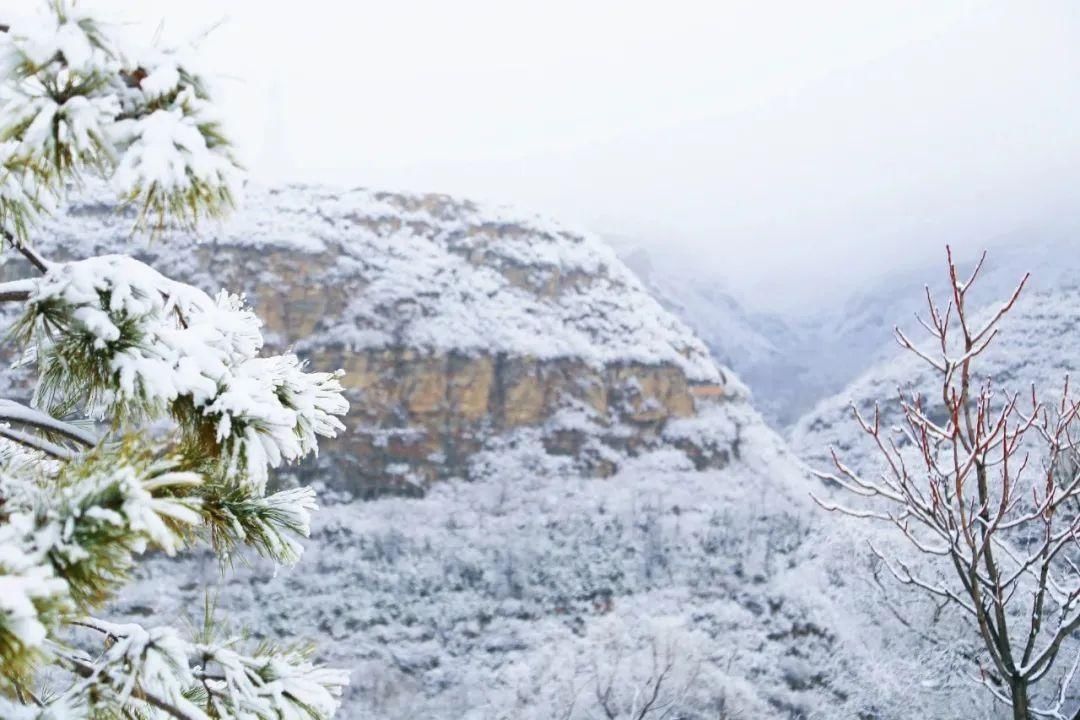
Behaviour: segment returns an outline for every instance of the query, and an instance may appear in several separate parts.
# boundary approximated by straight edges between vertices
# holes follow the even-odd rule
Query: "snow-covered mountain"
[[[749,387],[757,407],[774,426],[788,431],[819,402],[840,392],[866,370],[895,356],[896,346],[892,338],[893,326],[915,327],[914,315],[925,310],[924,285],[939,293],[948,286],[942,272],[944,255],[920,261],[904,257],[893,270],[866,278],[861,287],[838,301],[830,301],[792,313],[758,312],[752,302],[732,296],[709,269],[699,269],[679,257],[661,257],[646,244],[614,237],[613,244],[619,254],[661,303],[691,327],[725,365],[732,368]],[[1019,232],[987,241],[988,257],[980,281],[980,291],[985,299],[1007,294],[1024,273],[1031,270],[1030,292],[1067,288],[1080,273],[1080,256],[1075,233],[1064,229],[1054,233]],[[956,256],[961,265],[971,266],[979,256],[971,251]]]
[[[1048,392],[1059,391],[1067,374],[1075,376],[1080,350],[1080,258],[1066,243],[1048,242],[1027,246],[1020,244],[1001,246],[990,251],[974,292],[985,313],[991,312],[1010,295],[1026,272],[1032,273],[1015,308],[1009,314],[991,348],[978,360],[978,373],[1015,391],[1027,391],[1033,382]],[[826,460],[828,446],[857,451],[860,446],[857,429],[852,426],[850,405],[853,401],[863,412],[872,411],[875,400],[880,402],[884,413],[894,412],[896,390],[902,387],[930,393],[935,380],[926,364],[891,341],[893,325],[899,325],[915,340],[925,335],[914,319],[916,312],[926,318],[925,289],[913,279],[890,290],[881,288],[867,313],[848,312],[854,324],[871,314],[881,319],[875,323],[886,342],[876,345],[878,332],[874,334],[876,349],[862,356],[872,361],[840,391],[825,397],[791,427],[789,435],[794,450],[810,461]],[[948,286],[942,264],[923,273],[924,281],[942,304],[948,297],[942,294]],[[865,330],[851,329],[851,335],[866,337]],[[974,259],[959,264],[970,271]]]
[[[584,718],[636,716],[662,676],[657,701],[679,718],[993,718],[996,709],[968,679],[973,669],[960,644],[926,645],[903,625],[927,608],[884,605],[863,545],[863,529],[824,515],[807,500],[814,483],[731,375],[713,361],[695,334],[661,307],[618,259],[594,238],[539,219],[441,197],[292,187],[251,191],[242,212],[198,241],[174,232],[133,248],[162,271],[215,291],[221,285],[248,290],[276,343],[293,346],[319,366],[343,365],[354,405],[348,440],[328,447],[305,478],[322,486],[326,507],[317,514],[306,558],[293,569],[252,564],[223,582],[210,556],[150,559],[119,612],[168,622],[200,611],[203,582],[216,586],[217,604],[258,637],[318,639],[322,659],[353,671],[342,718]],[[124,219],[107,206],[77,203],[43,234],[39,247],[58,256],[132,250]],[[412,475],[407,486],[428,491],[424,497],[357,500],[372,484]],[[767,342],[747,351],[771,354]]]
[[[822,380],[800,351],[803,340],[802,327],[774,314],[749,311],[714,278],[683,265],[681,260],[661,257],[640,243],[619,237],[608,237],[619,256],[641,280],[651,294],[702,338],[718,361],[733,369],[751,389],[756,407],[777,427],[785,427],[822,395]]]
[[[170,230],[147,242],[134,242],[129,232],[131,217],[112,206],[76,201],[41,233],[40,248],[52,258],[132,251],[167,274],[214,291],[222,286],[247,293],[275,346],[289,346],[318,367],[342,367],[353,408],[348,434],[327,444],[318,467],[334,476],[333,485],[363,495],[391,492],[418,494],[436,480],[480,474],[474,460],[483,449],[527,431],[538,435],[548,452],[573,459],[582,472],[603,475],[615,471],[621,458],[671,443],[691,451],[699,465],[724,464],[732,451],[726,447],[701,446],[690,450],[691,440],[672,437],[671,421],[692,418],[699,409],[743,391],[713,360],[704,344],[653,299],[607,246],[594,237],[541,218],[441,196],[291,187],[247,189],[245,204],[226,226],[207,228],[201,238]],[[15,277],[26,269],[13,262],[4,271]]]

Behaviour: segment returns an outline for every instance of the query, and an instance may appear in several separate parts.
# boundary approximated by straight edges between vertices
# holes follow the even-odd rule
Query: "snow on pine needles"
[[[0,283],[0,301],[20,307],[8,342],[38,377],[32,405],[0,399],[0,717],[24,720],[76,720],[105,717],[258,720],[326,720],[336,713],[349,673],[315,663],[312,648],[263,643],[253,647],[239,635],[223,633],[213,612],[207,611],[203,629],[190,639],[173,627],[112,623],[91,616],[123,592],[138,561],[151,549],[171,557],[201,542],[211,546],[226,568],[236,548],[247,546],[278,564],[298,562],[317,502],[310,487],[267,493],[270,470],[318,452],[318,438],[336,436],[348,409],[338,372],[309,372],[294,354],[264,356],[261,323],[241,297],[222,290],[215,296],[174,280],[121,253],[55,263],[34,249],[35,235],[72,186],[101,187],[102,180],[137,211],[136,227],[185,227],[232,209],[241,174],[214,110],[205,79],[194,66],[191,52],[126,45],[78,3],[53,0],[36,17],[0,26],[0,233],[6,246],[27,258],[35,275]]]

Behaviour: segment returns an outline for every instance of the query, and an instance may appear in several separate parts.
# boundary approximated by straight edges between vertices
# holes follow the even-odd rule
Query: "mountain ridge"
[[[345,369],[344,382],[354,409],[347,433],[325,445],[323,456],[304,470],[333,475],[338,486],[360,495],[394,492],[416,494],[445,479],[475,474],[471,459],[494,442],[508,441],[518,430],[538,429],[549,452],[574,459],[584,472],[612,474],[621,458],[674,443],[691,451],[702,466],[727,462],[733,450],[716,441],[694,448],[686,438],[672,439],[666,425],[745,392],[736,378],[713,361],[707,348],[686,326],[659,305],[602,241],[543,218],[444,196],[296,186],[250,188],[232,219],[205,227],[201,239],[168,227],[142,244],[130,236],[133,210],[74,198],[66,212],[43,225],[39,249],[55,259],[131,251],[166,274],[215,292],[221,286],[246,294],[263,323],[271,347],[290,348],[319,367]],[[11,262],[0,268],[6,278],[30,272],[25,263]]]

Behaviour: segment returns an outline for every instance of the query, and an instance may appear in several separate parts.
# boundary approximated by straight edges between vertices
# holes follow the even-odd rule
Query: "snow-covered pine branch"
[[[330,716],[337,710],[341,693],[348,680],[347,672],[322,667],[311,662],[309,649],[282,649],[263,643],[250,652],[242,652],[240,638],[218,638],[209,624],[195,641],[184,640],[172,627],[145,628],[133,623],[118,624],[86,617],[74,620],[73,625],[94,631],[105,649],[97,656],[66,650],[61,653],[62,663],[82,680],[69,687],[61,701],[68,705],[118,707],[145,712],[160,710],[184,720],[209,720],[213,718],[256,718],[263,720],[321,718]]]
[[[250,483],[259,495],[265,488],[268,468],[299,459],[317,449],[317,436],[334,436],[343,426],[337,416],[348,411],[337,373],[306,373],[296,355],[259,357],[262,346],[261,323],[240,297],[221,292],[215,299],[192,287],[169,280],[142,263],[126,256],[103,256],[69,263],[53,264],[32,290],[23,314],[14,327],[15,338],[36,350],[41,376],[35,402],[61,415],[77,410],[89,416],[126,421],[153,419],[168,412],[180,425],[188,452],[223,459],[221,473]]]
[[[317,666],[302,652],[262,647],[244,655],[234,641],[186,640],[175,629],[106,624],[83,617],[122,589],[140,555],[150,547],[171,555],[202,538],[225,562],[242,545],[284,564],[298,561],[317,500],[309,487],[266,494],[269,470],[318,452],[318,438],[336,436],[348,409],[338,372],[308,372],[296,355],[262,355],[261,323],[242,298],[221,290],[215,296],[165,277],[141,262],[121,254],[55,263],[32,248],[36,222],[63,200],[65,187],[92,175],[108,181],[121,198],[139,206],[139,225],[186,224],[225,213],[236,199],[240,173],[191,52],[128,47],[72,0],[50,0],[31,21],[0,26],[0,235],[27,259],[37,274],[0,285],[0,301],[22,305],[10,338],[39,371],[32,406],[0,399],[0,717],[38,720],[101,717],[144,717],[325,720],[335,713],[347,673]],[[72,625],[96,630],[104,641],[99,655],[81,655],[59,639]],[[41,693],[35,683],[47,665],[54,682],[66,676],[69,685]]]
[[[209,97],[206,79],[198,72],[195,52],[182,48],[167,50],[124,45],[90,14],[86,5],[68,0],[50,0],[38,17],[11,26],[0,38],[0,163],[6,169],[0,187],[0,223],[21,242],[27,240],[35,219],[54,206],[64,182],[89,174],[107,177],[120,197],[140,207],[140,219],[160,224],[172,219],[192,224],[203,216],[218,217],[231,208],[239,191],[240,171]]]
[[[186,527],[200,523],[199,499],[184,492],[202,481],[200,477],[134,447],[130,442],[115,448],[100,448],[80,461],[63,463],[54,474],[36,466],[10,463],[0,471],[0,494],[4,501],[0,537],[0,651],[5,678],[16,678],[32,672],[33,665],[49,657],[49,638],[69,613],[101,604],[125,581],[136,556],[152,545],[172,555],[182,543]]]

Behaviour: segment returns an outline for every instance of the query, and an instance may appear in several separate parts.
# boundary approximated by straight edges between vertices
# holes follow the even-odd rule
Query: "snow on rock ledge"
[[[338,487],[363,495],[387,492],[421,492],[436,480],[473,475],[475,456],[496,440],[504,445],[515,433],[538,430],[548,453],[569,458],[581,472],[612,474],[622,459],[675,443],[703,467],[727,463],[735,438],[711,438],[704,447],[665,431],[671,420],[697,417],[699,408],[742,396],[741,386],[716,366],[703,342],[648,294],[633,274],[596,238],[539,218],[438,195],[415,195],[293,186],[271,189],[248,188],[243,207],[223,226],[204,228],[202,238],[171,232],[149,241],[130,238],[130,218],[110,205],[77,202],[41,232],[38,246],[52,257],[82,257],[105,252],[133,252],[165,274],[214,292],[222,286],[246,293],[265,322],[264,333],[277,348],[292,347],[319,368],[344,368],[353,408],[345,437],[327,444],[319,463]],[[4,266],[3,275],[16,276],[23,268]]]

